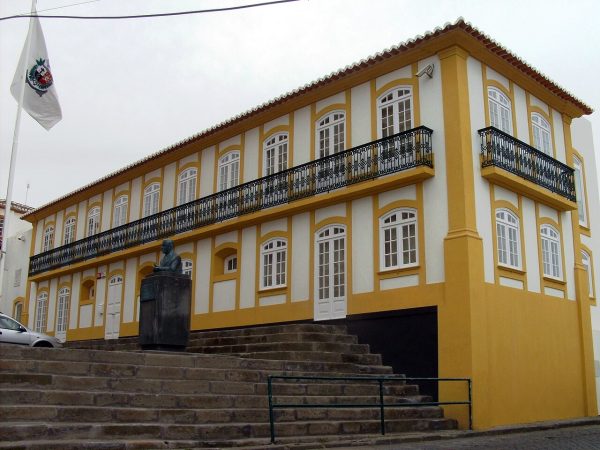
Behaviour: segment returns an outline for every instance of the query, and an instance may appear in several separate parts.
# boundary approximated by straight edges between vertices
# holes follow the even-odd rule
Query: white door
[[[59,292],[58,298],[56,327],[55,336],[63,342],[66,342],[66,337],[68,325],[69,310],[70,296],[70,290],[67,288],[62,288]]]
[[[122,288],[123,278],[120,276],[113,276],[109,282],[106,314],[105,335],[105,339],[117,339],[119,336],[120,318],[121,306]]]
[[[337,319],[346,317],[347,308],[346,299],[346,238],[345,227],[341,225],[332,225],[317,232],[315,244],[315,290],[315,305],[314,320],[322,320]]]

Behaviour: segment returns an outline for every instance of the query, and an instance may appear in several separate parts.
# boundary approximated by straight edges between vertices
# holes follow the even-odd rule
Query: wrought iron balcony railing
[[[29,274],[32,275],[156,240],[278,205],[393,173],[419,166],[433,167],[431,135],[433,130],[422,126],[414,129],[381,139],[274,174],[254,180],[232,188],[129,223],[34,256],[30,260]]]
[[[494,127],[489,127],[479,130],[481,138],[481,168],[493,166],[499,167],[511,173],[545,188],[571,201],[576,201],[576,195],[573,169],[548,155],[518,140]]]

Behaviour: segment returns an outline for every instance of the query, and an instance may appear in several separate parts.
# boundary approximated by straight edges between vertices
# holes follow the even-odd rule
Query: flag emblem
[[[36,92],[40,97],[44,95],[53,84],[53,78],[48,61],[42,58],[36,59],[36,64],[28,71],[26,79],[29,86],[36,91]]]

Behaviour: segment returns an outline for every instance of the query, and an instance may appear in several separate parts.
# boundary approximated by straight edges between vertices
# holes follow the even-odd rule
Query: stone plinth
[[[140,316],[139,339],[142,349],[169,350],[184,350],[188,343],[190,327],[191,291],[191,278],[186,275],[167,272],[157,272],[147,276],[142,280],[140,292]]]

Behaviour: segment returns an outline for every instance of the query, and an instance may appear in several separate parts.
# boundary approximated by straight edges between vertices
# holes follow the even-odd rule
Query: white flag
[[[35,120],[48,130],[61,120],[62,114],[55,88],[44,37],[39,20],[37,17],[29,19],[32,21],[29,30],[29,34],[25,43],[10,90],[13,96],[18,102],[22,83],[26,81],[22,106]],[[28,53],[27,49],[29,40],[31,44]],[[31,14],[38,14],[34,10]]]

